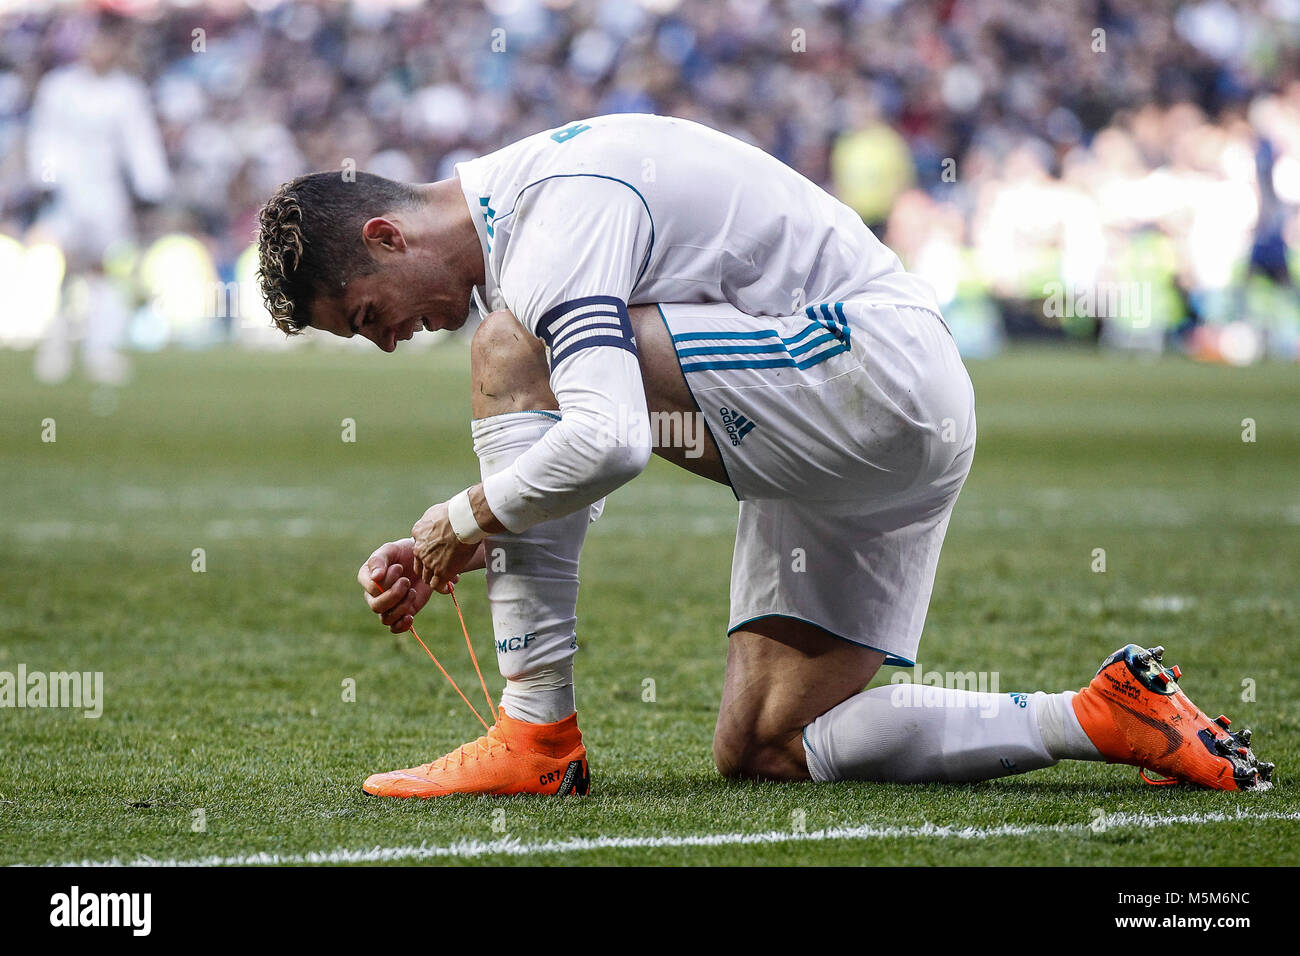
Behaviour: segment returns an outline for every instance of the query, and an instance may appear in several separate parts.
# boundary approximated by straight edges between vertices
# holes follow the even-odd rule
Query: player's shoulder
[[[676,117],[651,113],[619,113],[603,115],[572,121],[532,137],[534,148],[544,150],[562,162],[567,155],[603,156],[613,160],[622,157],[642,158],[667,152],[679,156],[684,152],[688,157],[693,149],[729,139],[725,134],[696,122]]]
[[[542,130],[468,163],[490,175],[523,186],[547,177],[569,174],[600,174],[620,171],[630,163],[641,163],[646,157],[656,155],[681,137],[720,136],[724,135],[684,119],[645,113],[619,113],[572,120],[550,129]]]
[[[567,203],[576,207],[618,200],[620,192],[627,192],[629,199],[640,195],[635,185],[642,180],[647,152],[640,137],[641,121],[662,119],[648,114],[621,114],[576,120],[529,136],[491,154],[457,165],[463,183],[468,182],[485,198],[496,219],[506,219],[527,206],[536,206],[543,201]]]

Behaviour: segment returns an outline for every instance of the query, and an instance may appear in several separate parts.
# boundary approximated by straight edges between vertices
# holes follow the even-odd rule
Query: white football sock
[[[563,719],[575,711],[572,658],[577,649],[575,630],[579,556],[591,516],[588,508],[571,515],[539,524],[519,534],[493,534],[486,540],[487,584],[499,667],[508,684],[500,702],[510,716],[530,722],[549,723]],[[520,454],[534,445],[558,420],[558,413],[514,412],[472,421],[474,445],[483,478],[510,466]]]
[[[500,698],[501,705],[512,718],[532,723],[553,723],[573,714],[576,709],[572,657],[553,665],[507,679],[506,686]]]
[[[916,684],[893,684],[868,690],[846,700],[805,727],[803,737],[809,772],[814,781],[865,780],[888,782],[965,782],[995,778],[1046,767],[1083,749],[1063,728],[1066,722],[1060,699],[1066,695],[980,693]],[[1046,735],[1039,730],[1042,712],[1053,729]],[[1071,720],[1074,709],[1065,701]]]
[[[1041,692],[1034,694],[1035,713],[1045,746],[1055,760],[1068,759],[1099,761],[1105,759],[1083,730],[1073,709],[1074,690],[1051,695]]]

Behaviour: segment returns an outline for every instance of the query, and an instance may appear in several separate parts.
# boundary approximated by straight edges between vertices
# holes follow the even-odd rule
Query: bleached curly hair
[[[298,334],[307,322],[295,322],[295,300],[291,293],[292,279],[302,261],[305,243],[302,230],[302,208],[297,197],[282,187],[260,210],[258,220],[259,283],[265,304],[275,325],[288,335]]]
[[[259,260],[258,278],[263,299],[275,325],[287,335],[295,335],[311,324],[310,307],[320,297],[340,293],[352,277],[373,273],[376,267],[362,241],[362,228],[367,220],[419,203],[419,194],[412,186],[367,173],[343,174],[336,171],[312,173],[282,184],[259,212],[257,241]]]

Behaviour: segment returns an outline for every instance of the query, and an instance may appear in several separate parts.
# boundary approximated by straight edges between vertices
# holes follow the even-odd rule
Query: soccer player
[[[47,196],[36,231],[55,239],[67,259],[64,302],[37,349],[35,376],[46,384],[63,381],[72,371],[73,312],[81,311],[82,359],[90,379],[101,384],[121,385],[129,374],[129,364],[122,352],[130,316],[128,304],[116,281],[106,274],[105,258],[114,246],[133,242],[137,231],[133,202],[160,203],[172,187],[164,149],[145,84],[118,65],[127,37],[122,20],[104,15],[96,24],[79,60],[48,72],[37,88],[32,106],[27,148],[29,170],[33,183]],[[85,308],[78,309],[67,292],[78,277],[86,282]]]
[[[429,598],[484,562],[483,541],[505,559],[487,567],[487,586],[504,689],[495,724],[484,736],[424,765],[370,776],[365,792],[398,797],[475,793],[586,793],[590,776],[576,714],[573,668],[579,555],[588,526],[606,495],[639,474],[653,451],[704,478],[728,485],[739,499],[726,674],[712,751],[721,774],[781,780],[975,781],[1049,766],[1065,758],[1134,764],[1177,780],[1228,790],[1266,787],[1272,768],[1250,754],[1247,731],[1232,735],[1187,700],[1157,649],[1121,648],[1080,692],[1005,695],[898,685],[863,690],[881,666],[914,663],[946,527],[972,459],[976,436],[972,386],[931,292],[841,203],[763,151],[695,123],[649,114],[585,119],[458,165],[453,179],[411,186],[365,175],[313,174],[282,185],[260,214],[262,289],[275,322],[290,335],[308,326],[343,336],[363,335],[388,353],[420,331],[459,328],[472,297],[485,315],[472,340],[473,440],[484,480],[425,511],[407,538],[380,546],[358,571],[369,606],[393,632],[406,631]],[[708,428],[702,455],[692,456],[679,440],[652,445],[651,419],[695,416]]]

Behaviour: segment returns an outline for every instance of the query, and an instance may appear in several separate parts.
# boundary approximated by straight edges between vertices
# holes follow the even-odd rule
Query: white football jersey
[[[836,333],[830,304],[852,300],[939,310],[926,282],[908,273],[851,209],[787,166],[758,149],[691,121],[643,114],[622,114],[584,120],[532,136],[484,157],[456,165],[456,171],[484,250],[486,281],[476,292],[487,310],[508,309],[548,346],[552,390],[561,406],[561,421],[509,468],[484,479],[484,491],[491,510],[513,533],[596,502],[645,466],[651,448],[644,441],[606,441],[609,434],[635,435],[647,412],[628,305],[730,303],[735,329],[685,329],[680,337],[743,340],[776,332],[747,330],[762,317],[807,314],[811,324],[821,309],[830,328],[793,334],[789,356],[760,362],[761,366],[811,366],[844,351],[849,333]],[[775,344],[748,348],[749,353],[787,347]]]
[[[727,302],[748,315],[792,315],[813,303],[858,299],[938,310],[932,291],[922,279],[904,271],[896,255],[873,235],[856,213],[797,172],[756,147],[688,120],[644,114],[620,114],[584,120],[537,134],[478,159],[455,166],[484,243],[488,280],[480,293],[489,309],[508,308],[534,332],[546,311],[584,296],[610,296],[629,304]]]

